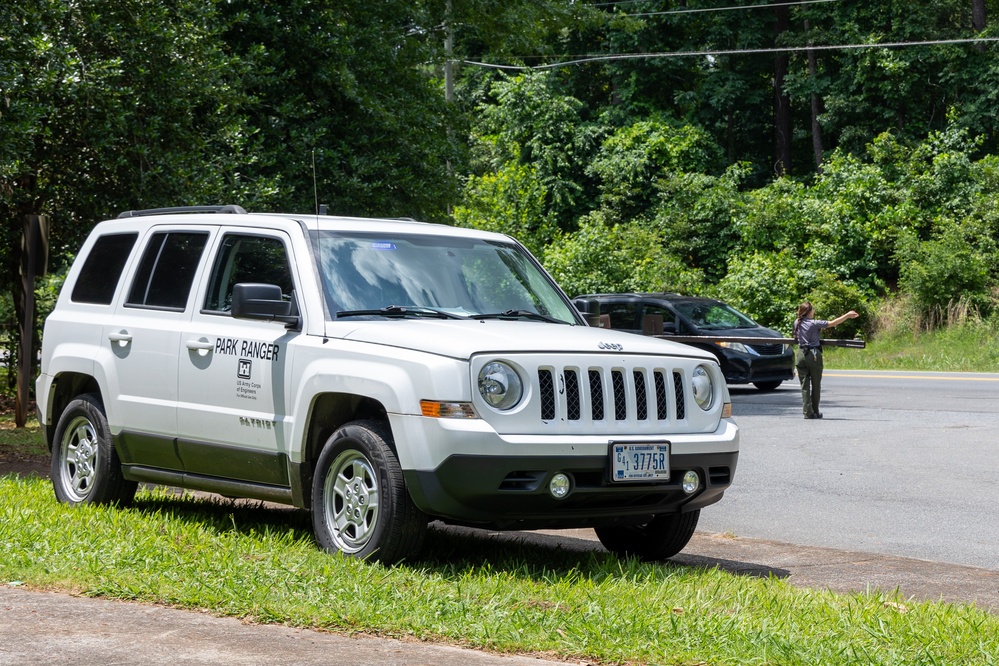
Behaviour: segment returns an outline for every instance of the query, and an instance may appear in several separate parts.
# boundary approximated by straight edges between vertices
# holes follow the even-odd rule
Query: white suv
[[[237,206],[130,211],[96,226],[80,252],[44,330],[42,368],[36,387],[39,416],[53,453],[52,478],[57,498],[67,503],[129,503],[140,481],[282,503],[311,510],[316,538],[323,549],[390,563],[416,554],[430,520],[500,529],[592,527],[609,550],[649,558],[671,558],[692,536],[700,509],[719,500],[732,481],[738,457],[738,432],[724,378],[711,354],[687,346],[589,327],[537,261],[519,243],[502,235],[416,222],[305,215],[249,214]]]

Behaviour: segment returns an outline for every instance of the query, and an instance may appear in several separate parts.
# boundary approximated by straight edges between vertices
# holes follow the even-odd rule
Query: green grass
[[[48,456],[49,452],[43,438],[39,424],[35,418],[30,418],[24,428],[16,428],[13,415],[5,414],[0,414],[0,453],[13,453],[31,455],[41,455]]]
[[[866,349],[824,348],[824,360],[826,368],[966,372],[999,372],[999,329],[990,323],[977,321],[937,330],[931,333],[923,332],[898,331],[883,333],[867,343]],[[835,328],[829,337],[834,337]]]
[[[989,664],[999,663],[999,618],[968,606],[914,602],[883,594],[843,595],[795,588],[779,580],[734,575],[715,569],[645,564],[599,552],[577,554],[553,548],[497,541],[482,533],[454,536],[432,531],[425,553],[419,560],[389,568],[326,554],[316,548],[305,512],[174,496],[162,491],[140,493],[133,508],[69,507],[57,503],[46,480],[0,476],[0,583],[65,590],[88,595],[162,603],[251,620],[346,632],[412,637],[488,649],[612,663],[691,664]]]

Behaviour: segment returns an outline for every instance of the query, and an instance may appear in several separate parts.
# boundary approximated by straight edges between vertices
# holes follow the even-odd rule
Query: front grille
[[[667,371],[659,369],[631,368],[631,383],[626,380],[626,371],[621,369],[591,368],[586,369],[540,367],[538,371],[538,389],[541,418],[545,421],[564,420],[572,422],[589,421],[597,422],[634,420],[647,423],[669,421],[672,413],[676,420],[685,419],[684,376],[680,371],[672,371],[672,382],[667,380]],[[585,373],[586,381],[580,383],[580,376]]]
[[[782,354],[784,349],[784,344],[752,344],[748,346],[762,356],[778,356]]]

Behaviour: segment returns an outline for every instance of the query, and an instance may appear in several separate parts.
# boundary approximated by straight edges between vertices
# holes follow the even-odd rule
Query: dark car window
[[[135,232],[125,234],[111,234],[100,237],[95,243],[82,268],[72,294],[72,301],[77,302],[107,305],[111,303],[124,267],[138,236]]]
[[[207,232],[160,232],[153,235],[145,249],[140,266],[133,281],[126,305],[136,307],[163,308],[173,310],[183,310],[186,306],[189,294],[208,236]]]
[[[675,333],[679,332],[677,318],[676,314],[668,308],[654,304],[646,304],[644,307],[644,316],[662,316],[663,333]]]
[[[623,303],[616,303],[602,304],[600,313],[609,315],[611,328],[622,330],[635,330],[640,329],[638,322],[638,304],[633,302],[627,302]]]
[[[271,237],[231,234],[225,237],[213,268],[212,276],[204,307],[205,311],[228,312],[231,306],[233,288],[235,284],[248,282],[279,285],[286,300],[290,300],[294,288],[287,251],[281,240]]]
[[[717,331],[744,328],[754,328],[758,325],[751,319],[729,306],[719,303],[692,302],[676,303],[675,308],[700,329]]]

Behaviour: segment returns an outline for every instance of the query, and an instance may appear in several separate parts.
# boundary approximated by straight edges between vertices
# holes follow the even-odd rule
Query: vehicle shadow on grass
[[[621,558],[609,552],[596,539],[575,537],[570,530],[567,534],[550,531],[541,532],[525,531],[502,532],[432,523],[420,561],[440,567],[459,566],[465,569],[478,568],[487,564],[494,568],[548,581],[553,573],[581,573],[600,578],[633,570],[637,567],[651,567],[663,579],[684,573],[717,569],[736,575],[763,578],[787,578],[792,573],[788,570],[754,563],[722,559],[681,552],[669,560],[657,562],[643,562],[637,559]]]
[[[650,563],[620,558],[604,549],[597,540],[550,532],[516,531],[496,531],[447,525],[434,521],[429,527],[424,547],[417,556],[398,565],[419,570],[430,570],[447,577],[457,577],[473,570],[493,570],[541,582],[552,580],[552,576],[573,575],[602,580],[612,576],[636,574],[664,579],[717,569],[736,575],[763,578],[786,578],[791,574],[788,570],[757,564],[681,553],[668,561]],[[314,545],[310,514],[303,510],[251,500],[234,500],[206,494],[166,494],[158,490],[155,495],[139,496],[132,509],[155,514],[160,513],[199,523],[202,528],[219,533],[235,531],[247,535],[288,531],[292,540],[307,540]]]

